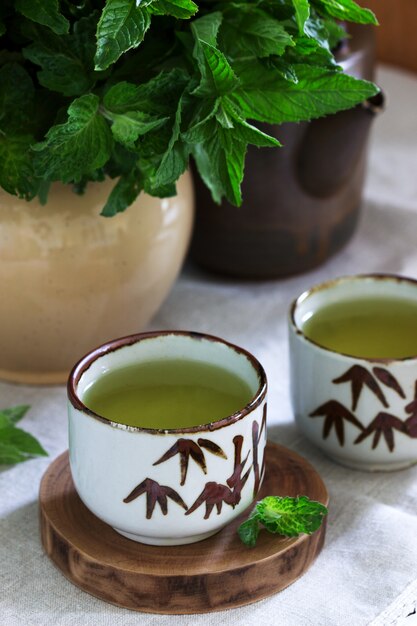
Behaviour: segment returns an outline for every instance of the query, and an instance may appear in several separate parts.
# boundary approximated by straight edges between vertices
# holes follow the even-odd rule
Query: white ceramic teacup
[[[308,438],[334,460],[349,467],[366,470],[394,470],[409,466],[417,462],[417,354],[409,358],[397,359],[374,359],[350,356],[325,348],[305,336],[303,326],[312,313],[316,313],[324,306],[357,298],[392,297],[417,302],[417,281],[397,276],[376,274],[345,277],[318,285],[300,295],[292,304],[289,320],[291,396],[295,418],[299,427]]]
[[[248,352],[216,337],[196,333],[168,331],[134,335],[109,342],[83,357],[72,370],[68,381],[70,465],[75,487],[84,504],[99,518],[130,539],[154,545],[176,545],[199,541],[217,532],[250,505],[256,496],[263,479],[266,436],[266,375],[260,363]],[[248,384],[253,394],[249,404],[234,414],[204,425],[180,429],[162,430],[133,427],[113,422],[89,410],[83,403],[84,392],[91,383],[108,371],[147,361],[182,358],[212,364],[233,372]]]

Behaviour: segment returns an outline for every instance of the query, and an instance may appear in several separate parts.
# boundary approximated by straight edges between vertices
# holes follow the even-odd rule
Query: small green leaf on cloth
[[[14,424],[21,420],[26,414],[30,407],[29,405],[18,405],[16,406],[0,410],[0,417],[3,416],[8,420]]]
[[[38,441],[29,433],[15,426],[15,423],[21,419],[25,414],[29,407],[25,405],[22,405],[0,410],[0,464],[12,464],[22,462],[32,457],[47,456],[47,453]]]

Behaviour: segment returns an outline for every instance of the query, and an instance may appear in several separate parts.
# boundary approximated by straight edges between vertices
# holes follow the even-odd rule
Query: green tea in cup
[[[134,335],[112,340],[87,354],[74,367],[68,379],[69,453],[72,478],[78,495],[91,512],[126,538],[152,545],[181,545],[203,540],[217,532],[247,509],[257,496],[265,473],[265,456],[267,407],[266,403],[267,385],[265,372],[255,357],[245,350],[220,338],[194,332],[180,331],[159,331]]]
[[[379,295],[371,297],[363,295],[347,300],[342,299],[338,301],[323,305],[307,317],[303,324],[303,331],[306,337],[323,347],[341,353],[364,358],[394,358],[398,359],[417,356],[417,301],[409,300],[398,297]]]
[[[83,399],[84,404],[94,412],[115,422],[137,427],[163,429],[173,429],[196,426],[218,420],[233,414],[247,405],[253,394],[248,384],[233,372],[209,363],[179,359],[169,359],[144,362],[109,371],[86,388]]]
[[[402,469],[417,462],[417,280],[385,273],[342,277],[314,286],[299,296],[291,306],[289,320],[291,398],[296,421],[303,433],[329,456],[341,464],[361,470],[382,471]]]

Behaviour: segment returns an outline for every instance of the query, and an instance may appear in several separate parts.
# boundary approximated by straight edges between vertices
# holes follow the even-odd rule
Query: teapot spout
[[[381,92],[352,109],[310,122],[307,127],[297,153],[295,166],[297,179],[305,192],[310,195],[322,198],[328,198],[338,192],[352,175],[357,164],[361,162],[367,146],[370,128],[374,119],[384,108],[384,96]]]

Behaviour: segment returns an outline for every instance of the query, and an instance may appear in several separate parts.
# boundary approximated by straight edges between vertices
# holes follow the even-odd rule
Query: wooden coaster
[[[74,489],[67,452],[57,458],[50,466],[43,477],[40,489],[40,520],[42,544],[47,554],[66,577],[79,587],[97,597],[121,607],[154,613],[175,614],[201,613],[238,607],[254,602],[282,590],[304,574],[320,551],[324,542],[325,524],[312,536],[305,535],[290,539],[261,531],[256,547],[248,548],[242,544],[236,533],[237,527],[246,516],[247,512],[217,534],[203,541],[189,545],[162,547],[145,545],[126,539],[93,515],[83,504]],[[259,498],[269,495],[306,495],[327,505],[328,493],[320,476],[308,462],[297,454],[280,445],[268,443],[266,450],[266,474]]]

